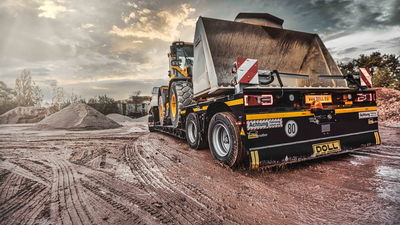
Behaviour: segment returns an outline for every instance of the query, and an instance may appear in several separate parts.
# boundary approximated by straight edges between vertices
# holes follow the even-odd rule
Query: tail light
[[[357,94],[354,101],[357,102],[370,102],[374,101],[374,97],[373,93],[357,93]]]
[[[245,106],[258,106],[273,105],[273,96],[271,95],[245,95],[244,98],[244,102]]]

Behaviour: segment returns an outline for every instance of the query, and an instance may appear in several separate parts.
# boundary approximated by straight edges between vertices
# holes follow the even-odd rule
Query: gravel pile
[[[132,122],[135,120],[127,116],[115,113],[111,113],[113,114],[108,114],[107,117],[113,120],[118,123]]]
[[[109,129],[121,127],[121,125],[109,118],[104,115],[93,108],[85,104],[79,103],[74,103],[58,112],[51,115],[47,117],[38,123],[35,127],[36,129],[45,130],[61,129],[70,130],[90,130]]]
[[[378,109],[378,114],[380,122],[384,123],[385,124],[400,124],[400,91],[399,91],[392,89],[384,88],[381,88],[377,89],[377,103],[379,108]]]
[[[46,117],[47,116],[51,114],[51,113],[48,109],[39,107],[17,107],[1,115],[0,116],[0,124],[9,124],[30,123],[35,123],[40,121]]]

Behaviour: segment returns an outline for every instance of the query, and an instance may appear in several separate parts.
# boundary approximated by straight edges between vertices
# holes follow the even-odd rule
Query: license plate
[[[318,101],[322,103],[332,103],[332,96],[330,95],[305,95],[305,102],[306,104],[310,104],[314,102],[314,101]]]
[[[327,154],[341,151],[341,147],[339,139],[335,141],[326,142],[322,143],[314,144],[312,145],[313,151],[315,156],[319,156]]]

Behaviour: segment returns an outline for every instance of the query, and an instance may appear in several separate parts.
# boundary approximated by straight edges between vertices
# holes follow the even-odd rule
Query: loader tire
[[[200,121],[197,114],[195,113],[190,113],[187,117],[185,127],[186,139],[189,145],[192,149],[198,150],[203,149],[207,147],[207,140],[205,136],[201,131]]]
[[[165,110],[165,106],[164,101],[162,95],[160,95],[159,98],[158,106],[159,116],[159,121],[161,126],[165,125],[164,124]]]
[[[193,101],[193,91],[191,82],[183,81],[172,82],[170,89],[169,99],[170,105],[170,115],[172,125],[176,128],[180,125],[180,112],[182,108],[186,106],[191,104]]]
[[[236,120],[233,114],[229,112],[221,112],[215,114],[211,119],[209,123],[208,133],[208,137],[209,147],[213,157],[224,164],[232,168],[236,168],[242,166],[245,154],[244,147],[241,140],[239,127],[236,124]]]

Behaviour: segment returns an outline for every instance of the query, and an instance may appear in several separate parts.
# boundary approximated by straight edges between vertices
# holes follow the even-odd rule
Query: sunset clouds
[[[0,6],[0,79],[13,88],[16,78],[24,68],[32,71],[33,77],[45,92],[45,97],[49,98],[50,85],[55,82],[65,90],[67,95],[72,92],[86,98],[98,94],[107,94],[119,99],[125,98],[133,91],[139,90],[148,95],[152,86],[165,84],[168,79],[167,73],[168,67],[167,52],[172,41],[176,40],[193,41],[195,22],[199,16],[231,20],[240,12],[267,12],[285,19],[284,28],[314,33],[318,33],[336,60],[347,60],[362,53],[368,54],[373,51],[400,54],[400,1],[392,0],[379,1],[371,0],[310,0],[306,1],[288,0],[236,0],[222,1],[200,0],[116,0],[110,1],[94,0],[2,0]]]

